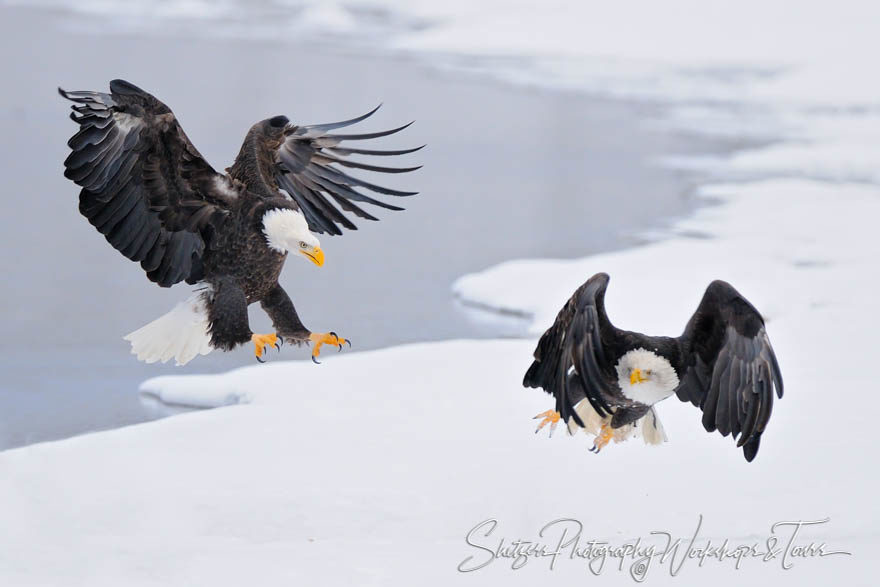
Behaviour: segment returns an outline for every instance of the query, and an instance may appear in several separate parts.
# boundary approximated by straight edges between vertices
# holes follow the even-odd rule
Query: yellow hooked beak
[[[325,257],[322,249],[319,247],[314,249],[312,253],[302,250],[300,252],[316,265],[320,267],[324,264]]]
[[[634,369],[631,374],[630,381],[631,385],[633,385],[647,381],[647,379],[643,377],[640,369]]]

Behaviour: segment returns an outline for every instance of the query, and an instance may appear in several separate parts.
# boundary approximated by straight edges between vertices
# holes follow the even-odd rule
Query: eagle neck
[[[274,159],[273,153],[266,144],[264,139],[252,129],[248,134],[233,165],[228,170],[231,177],[240,181],[245,184],[250,192],[266,197],[272,197],[277,195],[277,186],[273,175]]]

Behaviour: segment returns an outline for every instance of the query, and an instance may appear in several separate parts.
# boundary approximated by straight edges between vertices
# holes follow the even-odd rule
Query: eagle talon
[[[311,359],[315,364],[321,364],[316,358],[313,354],[312,356]]]
[[[308,342],[314,343],[312,351],[312,360],[317,364],[321,363],[315,358],[320,355],[321,347],[326,344],[336,346],[338,347],[338,352],[342,350],[343,344],[350,344],[350,342],[331,331],[327,333],[311,333],[308,338]]]
[[[261,363],[265,363],[266,361],[260,357],[265,356],[267,347],[274,346],[280,350],[277,344],[278,337],[275,333],[262,335],[258,334],[252,334],[251,340],[254,344],[254,351],[256,360]]]
[[[594,440],[593,446],[589,451],[597,454],[611,441],[614,435],[613,429],[607,424],[603,424],[598,434]]]
[[[550,424],[550,432],[549,436],[551,437],[557,426],[561,418],[560,414],[554,410],[548,410],[535,416],[533,419],[537,419],[542,418],[542,420],[535,431],[535,435],[548,424]]]

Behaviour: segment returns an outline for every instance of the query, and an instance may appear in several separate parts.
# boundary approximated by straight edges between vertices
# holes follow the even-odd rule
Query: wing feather
[[[754,459],[772,412],[774,390],[781,399],[783,391],[781,371],[768,337],[763,319],[756,309],[730,285],[722,281],[714,281],[707,289],[697,310],[678,340],[684,355],[685,369],[676,392],[680,400],[692,402],[703,410],[702,422],[707,432],[717,431],[725,436],[732,435],[748,461]]]
[[[194,260],[200,256],[211,236],[227,215],[233,191],[217,189],[217,180],[231,184],[228,177],[218,174],[201,156],[186,136],[170,109],[150,94],[123,80],[113,80],[110,84],[111,93],[59,90],[60,95],[74,102],[70,118],[81,127],[67,142],[72,151],[65,161],[65,175],[80,186],[80,211],[106,238],[111,245],[131,260],[140,262],[150,279],[165,287],[190,277]]]
[[[604,295],[609,279],[606,274],[600,273],[593,276],[577,290],[560,311],[553,324],[542,336],[534,352],[534,360],[524,376],[523,386],[542,389],[556,398],[556,410],[567,424],[570,417],[579,425],[584,426],[573,407],[585,397],[596,412],[603,417],[611,413],[611,409],[606,398],[614,396],[615,374],[607,373],[601,366],[606,365],[603,340],[612,340],[618,333],[606,317],[604,307]]]
[[[342,213],[349,212],[363,219],[378,220],[353,202],[359,202],[396,211],[404,209],[364,194],[353,188],[358,187],[380,194],[399,197],[411,196],[418,193],[387,188],[343,172],[337,166],[373,172],[395,174],[412,172],[421,167],[388,167],[346,159],[351,154],[382,156],[405,155],[421,149],[379,150],[348,148],[340,146],[343,141],[372,139],[391,135],[408,127],[411,123],[386,131],[356,134],[327,134],[332,130],[356,124],[368,118],[378,110],[378,106],[366,114],[340,122],[298,126],[290,125],[284,129],[284,137],[275,150],[275,178],[277,185],[288,193],[305,216],[311,230],[319,233],[342,234],[342,228],[356,230],[357,226]]]

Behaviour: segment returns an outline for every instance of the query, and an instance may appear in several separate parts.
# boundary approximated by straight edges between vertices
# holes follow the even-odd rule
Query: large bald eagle
[[[315,233],[342,234],[340,227],[357,229],[342,211],[370,220],[378,220],[354,202],[367,203],[392,210],[403,210],[359,192],[357,187],[392,196],[409,196],[415,193],[381,187],[342,172],[334,165],[395,174],[419,169],[382,167],[349,160],[348,154],[391,156],[419,150],[380,151],[339,146],[343,141],[369,139],[393,134],[409,126],[365,134],[333,134],[329,132],[364,120],[376,111],[342,122],[301,126],[293,124],[284,116],[275,116],[252,125],[233,165],[221,174],[213,169],[190,142],[171,110],[157,98],[124,80],[110,81],[110,93],[59,90],[62,96],[74,102],[71,117],[81,128],[67,143],[72,150],[65,162],[65,176],[81,186],[79,209],[111,245],[132,261],[139,262],[150,280],[165,288],[182,281],[200,285],[193,296],[164,316],[126,336],[138,358],[149,362],[174,360],[181,365],[216,348],[226,350],[251,341],[258,361],[269,347],[287,341],[312,344],[312,359],[316,362],[323,344],[342,345],[350,342],[332,332],[315,334],[304,326],[277,279],[289,252],[322,266],[325,258]],[[275,334],[254,334],[249,328],[247,306],[258,301],[274,323]]]
[[[593,276],[576,291],[541,338],[534,353],[534,360],[524,377],[523,386],[543,389],[555,397],[556,407],[535,417],[542,419],[538,430],[551,423],[551,431],[561,418],[573,434],[579,427],[596,436],[592,450],[597,453],[613,438],[617,443],[639,432],[647,443],[656,444],[667,440],[653,406],[672,395],[701,408],[703,428],[736,438],[748,462],[754,459],[772,410],[774,387],[780,399],[783,394],[782,376],[760,313],[726,281],[712,281],[681,336],[677,338],[648,336],[615,328],[608,319],[603,301],[610,276],[601,272]]]

